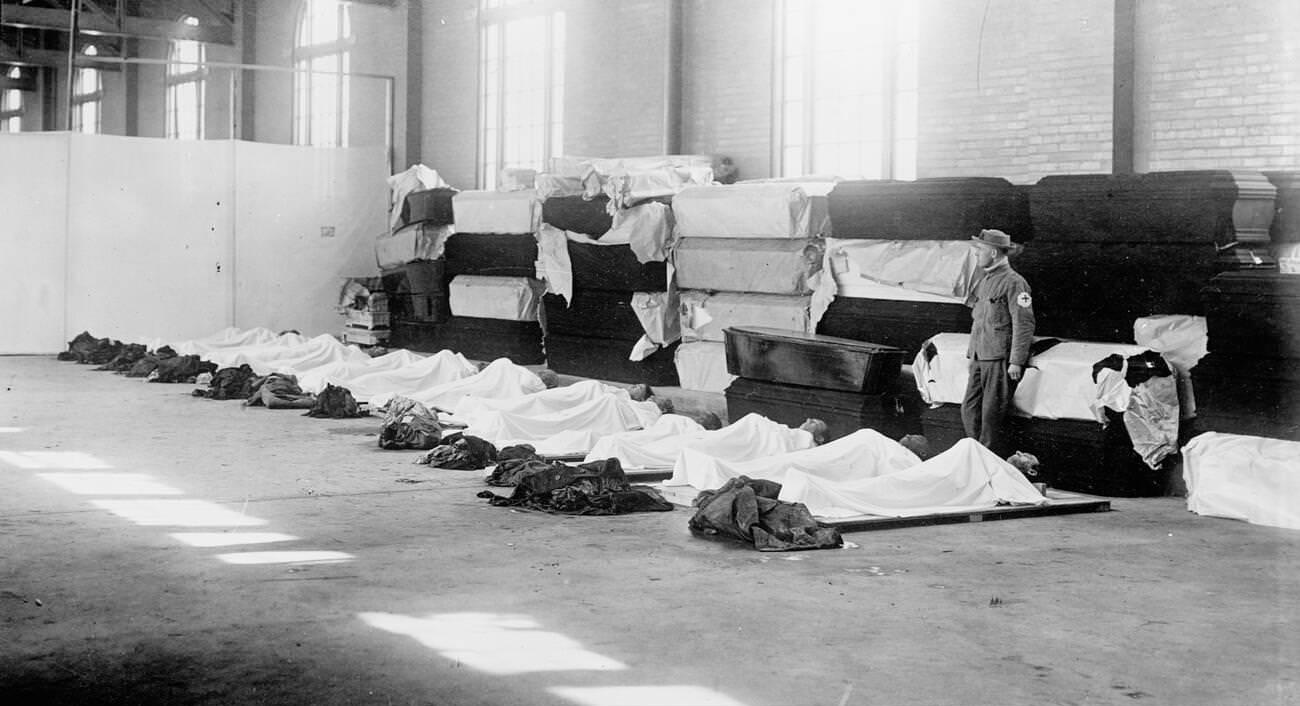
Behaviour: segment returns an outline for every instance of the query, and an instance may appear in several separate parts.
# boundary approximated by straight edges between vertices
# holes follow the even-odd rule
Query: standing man
[[[962,404],[962,419],[966,434],[1000,455],[1008,453],[1002,431],[1015,386],[1021,378],[1027,360],[1035,326],[1030,289],[1025,279],[1009,267],[1008,257],[1019,253],[1022,247],[1014,243],[1005,232],[990,229],[981,231],[973,240],[977,244],[978,264],[982,271],[967,302],[974,310],[968,357],[970,361],[968,386]]]

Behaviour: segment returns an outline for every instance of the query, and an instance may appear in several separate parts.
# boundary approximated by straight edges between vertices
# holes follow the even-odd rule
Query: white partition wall
[[[174,340],[206,336],[232,323],[232,219],[231,146],[230,142],[186,141],[74,134],[71,138],[68,208],[70,243],[69,251],[68,330],[132,341],[158,337]]]
[[[309,335],[336,332],[342,324],[335,307],[344,276],[377,275],[373,252],[374,236],[385,228],[387,162],[382,148],[321,149],[227,141],[185,141],[60,133],[0,135],[0,318],[0,353],[55,353],[80,331],[123,340],[179,340],[209,335],[226,326],[292,328]]]
[[[0,133],[0,354],[47,353],[65,348],[65,293],[67,233],[67,201],[68,139],[64,134],[41,134],[21,135]]]
[[[240,327],[263,326],[274,330],[295,329],[306,335],[338,332],[343,323],[335,308],[345,277],[378,275],[374,252],[374,238],[385,229],[387,200],[387,164],[382,147],[318,149],[237,141],[235,153],[236,219],[236,265],[235,320]]]

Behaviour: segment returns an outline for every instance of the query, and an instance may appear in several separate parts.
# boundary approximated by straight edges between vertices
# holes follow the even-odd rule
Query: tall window
[[[175,40],[170,43],[169,61],[182,63],[168,63],[166,75],[166,137],[176,139],[204,139],[204,115],[205,69],[204,65],[205,51],[203,43],[193,40]],[[198,18],[190,16],[181,20],[185,25],[198,26]]]
[[[295,69],[295,93],[293,144],[332,147],[348,146],[348,78],[350,48],[353,42],[348,4],[339,0],[303,0],[298,22],[294,55]]]
[[[918,13],[916,0],[783,0],[779,100],[780,141],[778,158],[781,175],[832,174],[848,178],[915,178],[917,142],[917,69]]]
[[[103,96],[103,88],[101,70],[89,67],[75,68],[72,103],[73,130],[85,133],[99,133],[101,128],[101,108]],[[82,50],[85,55],[93,57],[99,55],[96,46],[91,45]]]
[[[487,189],[495,188],[500,170],[507,167],[543,170],[551,157],[561,154],[563,149],[563,114],[565,13],[550,8],[551,3],[526,0],[483,0],[480,116],[480,181]]]
[[[20,132],[22,128],[22,91],[16,88],[9,88],[0,93],[0,131],[7,132]],[[6,74],[9,79],[17,79],[21,78],[21,70],[17,67],[13,67]]]

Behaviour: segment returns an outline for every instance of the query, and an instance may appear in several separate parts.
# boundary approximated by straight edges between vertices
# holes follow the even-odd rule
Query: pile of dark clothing
[[[350,391],[344,388],[327,383],[325,390],[315,397],[315,401],[304,415],[315,418],[332,418],[336,419],[361,417],[367,415],[360,408]]]
[[[61,361],[73,361],[83,364],[103,365],[114,359],[122,350],[124,346],[121,342],[105,338],[97,338],[84,331],[69,342],[68,350],[58,354],[57,359]]]
[[[532,453],[509,461],[508,477],[515,483],[514,492],[507,498],[490,491],[479,492],[478,497],[487,499],[493,506],[526,507],[552,513],[580,515],[607,515],[672,510],[673,506],[655,490],[647,486],[629,484],[618,460],[613,458],[573,466],[553,461],[549,462]],[[506,478],[494,471],[493,475],[499,484]],[[499,457],[498,470],[504,464]],[[519,451],[524,451],[524,447],[515,447]]]
[[[442,429],[435,414],[431,412],[420,402],[398,395],[388,402],[378,441],[380,448],[391,450],[412,449],[428,450],[438,445],[441,438]]]
[[[202,373],[214,373],[217,369],[216,364],[210,362],[202,361],[198,355],[172,356],[171,358],[159,359],[155,368],[146,375],[146,381],[161,383],[194,383],[196,378]]]
[[[137,359],[125,373],[126,377],[137,377],[144,378],[154,372],[162,361],[178,357],[177,353],[169,346],[164,346]]]
[[[702,491],[693,502],[697,512],[688,522],[689,529],[696,536],[713,539],[729,539],[751,544],[760,551],[783,551],[842,547],[843,541],[837,530],[817,522],[803,503],[793,503],[777,500],[782,485],[773,481],[740,476],[729,480],[719,489]]]
[[[124,373],[130,370],[136,363],[147,355],[146,347],[142,344],[124,344],[119,353],[106,363],[95,370]]]
[[[250,406],[264,406],[270,409],[312,409],[317,399],[301,389],[295,376],[290,374],[273,373],[268,375],[254,378],[249,382],[245,405]]]
[[[481,470],[498,461],[498,451],[492,443],[480,438],[456,432],[444,436],[439,444],[417,458],[416,462],[434,467],[451,470]]]
[[[219,400],[246,400],[251,394],[251,384],[256,377],[250,366],[242,364],[237,367],[230,367],[218,369],[212,376],[208,389],[197,389],[192,392],[193,396]]]

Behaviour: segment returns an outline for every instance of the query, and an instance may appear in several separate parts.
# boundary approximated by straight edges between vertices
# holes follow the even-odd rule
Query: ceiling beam
[[[208,43],[233,45],[233,32],[231,26],[202,25],[192,26],[176,21],[129,15],[125,16],[118,22],[101,15],[83,13],[79,23],[81,34],[131,37],[145,39],[170,40],[176,39],[195,40]],[[0,22],[8,26],[68,32],[68,14],[67,10],[4,3]]]
[[[23,71],[19,77],[15,78],[7,76],[12,65],[8,65],[0,64],[0,90],[7,90],[16,89],[22,91],[32,92],[37,90],[36,76],[34,71]]]
[[[67,52],[45,49],[35,49],[25,48],[20,52],[5,44],[0,44],[0,64],[6,64],[24,67],[51,67],[65,70],[67,66]],[[74,64],[79,67],[94,68],[104,71],[115,72],[121,70],[121,63],[95,61],[89,57],[79,56]]]

